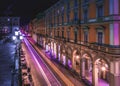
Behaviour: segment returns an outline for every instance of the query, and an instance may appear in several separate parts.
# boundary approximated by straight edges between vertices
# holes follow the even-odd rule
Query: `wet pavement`
[[[14,86],[15,83],[15,86],[17,86],[17,81],[15,81],[16,79],[15,78],[16,76],[13,71],[14,71],[14,63],[15,51],[16,45],[12,42],[7,42],[4,40],[0,40],[0,86]]]

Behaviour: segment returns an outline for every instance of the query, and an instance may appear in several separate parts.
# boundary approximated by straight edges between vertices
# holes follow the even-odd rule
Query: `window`
[[[77,29],[75,29],[74,36],[74,38],[75,36],[74,41],[77,42]]]
[[[63,14],[64,10],[64,6],[61,7],[61,11]]]
[[[102,17],[103,15],[103,5],[101,5],[97,7],[97,13],[98,17]]]
[[[62,31],[62,38],[64,38],[64,28]]]
[[[103,43],[103,32],[98,32],[98,43],[101,44]]]
[[[78,19],[78,12],[75,11],[74,14],[74,20],[77,21]]]
[[[84,10],[84,21],[87,21],[88,17],[88,10]]]
[[[68,12],[67,14],[67,22],[71,21],[70,20],[70,16]]]
[[[77,7],[78,5],[78,1],[76,0],[74,0],[74,7]]]
[[[88,42],[88,31],[84,31],[84,42]]]
[[[59,25],[59,14],[57,17],[57,22]]]
[[[68,0],[67,6],[67,10],[71,9],[70,8],[70,2]]]
[[[67,41],[69,41],[70,37],[70,31],[67,31]]]
[[[58,36],[59,38],[59,31],[57,31]]]

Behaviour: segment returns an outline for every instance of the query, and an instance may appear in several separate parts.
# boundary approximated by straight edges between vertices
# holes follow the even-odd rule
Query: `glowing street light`
[[[18,36],[19,34],[19,32],[17,31],[15,31],[15,35]]]
[[[21,41],[23,38],[23,36],[21,34],[19,38],[20,38]]]
[[[13,36],[12,39],[15,40],[16,40],[16,36]]]

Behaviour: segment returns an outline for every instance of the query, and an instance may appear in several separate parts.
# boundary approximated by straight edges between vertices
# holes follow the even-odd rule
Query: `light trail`
[[[48,85],[48,86],[52,86],[51,85],[48,79],[43,70],[35,56],[31,50],[27,42],[25,41],[27,40],[24,40],[27,46],[33,57],[39,68],[44,78]]]
[[[28,41],[29,40],[24,39],[24,40],[30,51],[37,64],[41,71],[44,77],[44,78],[46,81],[48,85],[48,86],[52,86],[51,83],[54,83],[52,82],[50,83],[50,80],[49,80],[44,72],[44,71],[41,66],[39,62],[38,63],[38,59],[35,58],[38,57],[39,57],[39,58],[47,68],[47,69],[53,77],[55,79],[56,83],[54,82],[56,84],[56,86],[61,86],[60,82],[59,82],[55,76],[48,67],[43,60],[42,58],[41,60],[41,58],[37,52],[36,51],[31,45]],[[35,57],[36,54],[38,56]],[[30,48],[31,46],[31,50]],[[33,52],[34,52],[34,53],[33,54]]]
[[[73,85],[72,81],[69,80],[68,77],[65,76],[53,63],[47,58],[46,57],[37,47],[35,48],[38,52],[39,50],[39,52],[49,65],[51,65],[52,68],[59,76],[64,82],[67,86],[74,86],[74,83]],[[35,45],[32,43],[31,41],[32,45]]]

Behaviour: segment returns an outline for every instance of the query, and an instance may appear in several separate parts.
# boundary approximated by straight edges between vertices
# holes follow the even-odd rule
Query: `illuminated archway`
[[[45,48],[46,52],[50,52],[50,42],[48,42],[45,44]]]
[[[73,52],[73,57],[72,62],[73,68],[76,72],[80,73],[80,50],[79,52],[76,48]]]
[[[57,53],[57,43],[55,41],[53,44],[53,55],[56,59]]]
[[[67,67],[70,68],[72,68],[72,51],[71,47],[67,47],[67,49],[66,54],[67,52],[66,57]]]
[[[57,46],[58,51],[57,49],[58,53],[57,54],[58,60],[59,61],[60,61],[61,51],[60,53],[61,47],[59,43]]]
[[[65,65],[66,65],[66,56],[63,52],[61,56],[62,60],[62,64]]]
[[[81,76],[86,79],[92,83],[92,69],[93,71],[92,64],[92,59],[90,54],[88,53],[84,53],[82,56],[80,63],[81,61]]]
[[[66,65],[66,52],[64,44],[61,48],[61,56],[60,60],[63,65]]]
[[[51,51],[50,49],[51,55],[55,55],[53,54],[54,52],[54,43],[55,42],[51,41],[50,45]]]
[[[105,59],[101,58],[100,58],[96,60],[94,64],[94,78],[95,82],[94,80],[95,84],[94,82],[95,86],[109,86],[109,67],[108,63]]]

